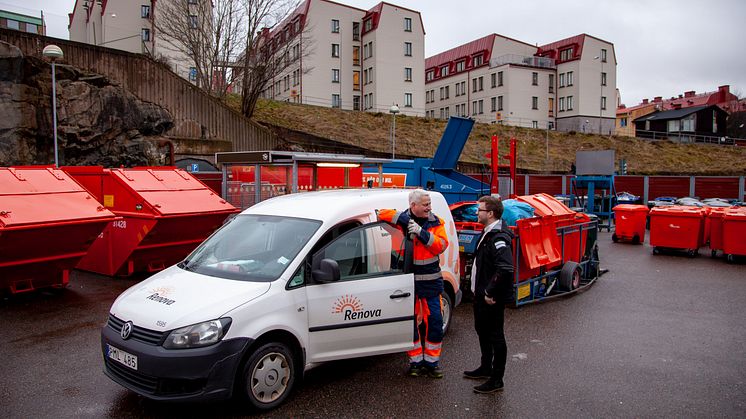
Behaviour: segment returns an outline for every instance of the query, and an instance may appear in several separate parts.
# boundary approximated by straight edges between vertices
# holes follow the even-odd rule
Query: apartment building
[[[115,1],[99,0],[76,0],[73,10],[69,15],[69,23],[68,27],[70,40],[122,50],[134,53],[141,53],[165,59],[177,74],[192,81],[196,81],[196,70],[191,59],[171,46],[167,37],[161,35],[156,31],[155,20],[159,6],[165,1],[183,1],[181,0],[119,0]],[[194,23],[198,22],[198,3],[211,0],[182,0],[195,9]]]
[[[43,13],[40,14],[40,17],[36,17],[3,10],[0,10],[0,28],[16,30],[24,32],[42,35],[46,35],[46,26]]]
[[[612,44],[584,34],[539,47],[497,34],[492,34],[428,58],[425,64],[425,88],[426,116],[434,118],[447,118],[452,115],[473,117],[479,122],[568,131],[605,132],[614,131],[616,95],[616,64]]]
[[[403,114],[424,117],[424,29],[419,12],[382,2],[369,10],[365,10],[326,0],[305,0],[294,13],[274,28],[268,35],[270,41],[290,42],[290,65],[272,81],[262,96],[266,98],[327,107],[374,112],[387,112],[395,103]]]

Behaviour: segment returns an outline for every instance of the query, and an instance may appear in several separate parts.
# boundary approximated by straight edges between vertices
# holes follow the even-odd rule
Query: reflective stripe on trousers
[[[417,298],[415,302],[415,313],[416,321],[414,327],[414,336],[412,349],[407,352],[410,362],[416,364],[423,362],[429,366],[433,367],[437,366],[441,355],[443,333],[442,304],[440,295],[428,298]],[[419,325],[424,323],[424,337],[420,336]]]

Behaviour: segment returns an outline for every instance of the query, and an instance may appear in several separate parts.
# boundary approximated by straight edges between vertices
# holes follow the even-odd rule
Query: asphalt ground
[[[613,244],[608,233],[599,233],[602,266],[610,271],[585,292],[543,303],[505,310],[508,360],[505,391],[490,395],[474,394],[472,386],[480,383],[462,378],[462,371],[476,367],[480,356],[469,302],[455,309],[454,322],[445,340],[442,361],[445,377],[439,380],[405,377],[406,356],[399,354],[328,363],[310,371],[287,403],[265,417],[557,417],[745,417],[746,406],[746,263],[726,264],[723,259],[711,259],[709,249],[701,248],[699,257],[691,259],[680,255],[652,255],[649,245]],[[68,288],[61,293],[39,292],[17,296],[0,301],[0,417],[20,418],[113,417],[241,417],[251,415],[243,405],[232,402],[206,404],[160,403],[145,399],[118,386],[103,374],[99,335],[113,299],[137,279],[115,279],[76,271]]]

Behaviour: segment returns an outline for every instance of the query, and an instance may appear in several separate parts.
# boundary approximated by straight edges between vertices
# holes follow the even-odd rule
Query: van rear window
[[[279,278],[320,226],[322,221],[295,218],[259,215],[239,215],[215,233],[182,262],[178,266],[183,269],[211,276],[244,281],[269,282]]]

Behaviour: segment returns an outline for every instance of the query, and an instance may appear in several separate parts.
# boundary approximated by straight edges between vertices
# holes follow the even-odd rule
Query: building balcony
[[[501,66],[507,64],[512,64],[539,68],[552,69],[556,69],[556,65],[554,60],[549,58],[532,56],[526,56],[514,54],[505,54],[490,60],[490,68]]]

